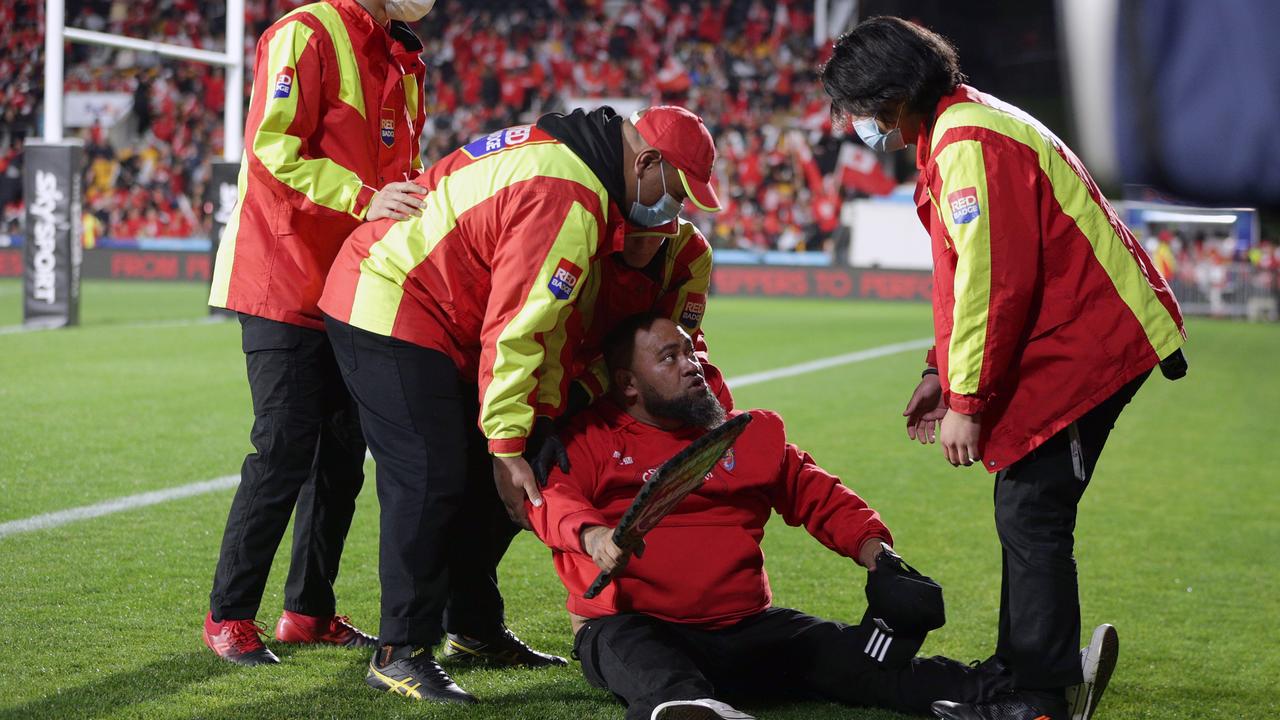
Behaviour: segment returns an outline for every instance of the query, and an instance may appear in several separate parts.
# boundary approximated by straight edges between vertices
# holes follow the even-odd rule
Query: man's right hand
[[[943,403],[940,381],[936,374],[930,373],[923,376],[903,413],[907,420],[907,434],[910,439],[918,440],[922,445],[935,442],[939,423],[946,414],[947,409]]]
[[[371,200],[365,217],[366,221],[388,218],[399,220],[420,216],[425,203],[420,199],[426,193],[425,188],[415,183],[402,181],[389,183],[376,193]]]
[[[581,537],[583,550],[590,555],[597,566],[605,573],[612,573],[626,565],[630,558],[631,553],[618,546],[614,541],[613,537],[614,529],[603,526],[592,526],[582,530]]]

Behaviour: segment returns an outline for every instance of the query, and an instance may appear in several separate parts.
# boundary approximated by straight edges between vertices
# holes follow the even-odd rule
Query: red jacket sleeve
[[[363,219],[375,190],[366,186],[355,172],[326,157],[311,157],[307,150],[312,135],[319,125],[325,85],[324,49],[331,46],[327,35],[298,18],[282,22],[266,32],[258,43],[254,84],[246,125],[245,146],[249,172],[278,198],[303,211],[344,215]]]
[[[837,478],[818,466],[811,456],[784,439],[778,485],[773,497],[773,505],[787,524],[794,526],[803,525],[810,534],[825,546],[841,555],[855,559],[862,545],[869,539],[879,538],[892,544],[892,537],[876,511]],[[781,431],[782,419],[772,413],[752,411],[760,420],[772,417]]]
[[[1023,344],[1023,335],[1040,273],[1039,166],[1030,149],[996,141],[960,140],[945,145],[936,155],[941,198],[946,198],[939,213],[956,252],[953,322],[947,353],[947,406],[966,415],[983,411],[993,396],[1005,389],[1007,371]]]
[[[526,507],[534,532],[543,543],[552,549],[585,555],[580,539],[581,531],[586,527],[594,525],[607,526],[605,519],[589,499],[594,496],[597,482],[600,473],[588,448],[585,432],[571,432],[566,439],[566,451],[569,457],[571,469],[567,474],[554,467],[542,492],[543,504],[539,508],[526,501]]]
[[[599,221],[593,213],[568,194],[530,189],[522,192],[504,212],[508,219],[497,233],[500,237],[492,259],[490,292],[482,328],[479,385],[481,426],[493,455],[512,457],[522,453],[531,428],[540,387],[551,384],[567,395],[569,379],[559,353],[547,349],[564,345],[567,324],[600,239]]]

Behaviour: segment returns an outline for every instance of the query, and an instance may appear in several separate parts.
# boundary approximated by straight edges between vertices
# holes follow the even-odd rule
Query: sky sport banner
[[[207,187],[206,208],[211,217],[210,244],[207,267],[212,268],[225,227],[232,217],[238,197],[238,188],[237,184],[240,162],[211,162],[211,178]],[[211,315],[227,315],[234,316],[236,312],[211,306],[209,310]]]
[[[81,242],[82,193],[81,180],[83,149],[78,141],[52,144],[28,142],[24,151],[24,196],[26,208],[26,234],[23,253],[24,299],[24,325],[44,327],[60,327],[78,324],[80,272],[83,250]]]

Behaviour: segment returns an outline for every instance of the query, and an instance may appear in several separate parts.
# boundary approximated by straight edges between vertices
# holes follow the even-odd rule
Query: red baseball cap
[[[676,168],[687,195],[698,208],[706,212],[718,212],[723,208],[711,183],[716,152],[712,136],[700,117],[685,108],[676,106],[655,106],[632,113],[630,120],[647,143],[662,153],[663,159]]]

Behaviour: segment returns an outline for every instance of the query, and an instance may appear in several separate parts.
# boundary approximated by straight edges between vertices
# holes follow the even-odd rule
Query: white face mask
[[[434,6],[436,0],[386,0],[385,8],[390,19],[411,23],[416,22],[426,16]]]

